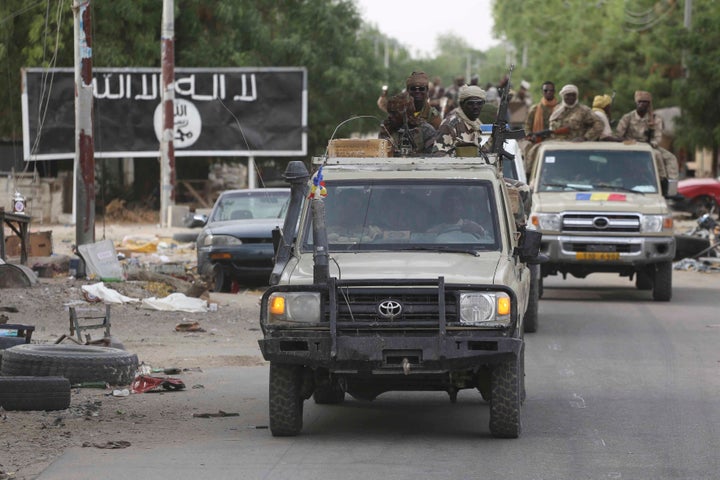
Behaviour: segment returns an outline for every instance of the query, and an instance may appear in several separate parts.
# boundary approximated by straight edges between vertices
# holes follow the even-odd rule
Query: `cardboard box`
[[[52,255],[52,231],[47,231],[43,232],[33,232],[29,233],[28,250],[28,256],[40,257]],[[19,257],[21,254],[21,245],[20,238],[16,235],[5,237],[5,251],[7,257]]]
[[[382,139],[334,139],[329,142],[328,149],[328,157],[354,157],[361,158],[384,157],[392,157],[392,145],[388,140]]]

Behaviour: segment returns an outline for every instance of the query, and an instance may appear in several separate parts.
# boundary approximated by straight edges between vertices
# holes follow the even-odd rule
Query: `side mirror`
[[[666,179],[662,178],[661,181],[662,195],[667,198],[671,198],[677,196],[678,192],[678,179]]]
[[[519,247],[517,249],[517,253],[519,256],[521,261],[528,264],[538,264],[547,262],[548,258],[546,255],[539,253],[541,244],[542,235],[540,231],[526,229],[522,234]]]
[[[195,214],[185,218],[185,222],[186,227],[191,228],[195,228],[204,226],[207,223],[208,219],[207,215],[203,214]]]

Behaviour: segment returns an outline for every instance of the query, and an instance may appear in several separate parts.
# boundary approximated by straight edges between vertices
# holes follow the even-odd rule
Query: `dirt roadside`
[[[144,309],[137,304],[111,305],[111,334],[129,352],[137,354],[139,361],[156,368],[180,368],[182,372],[171,377],[181,379],[187,387],[184,391],[155,394],[133,394],[126,398],[112,396],[112,389],[72,388],[71,406],[68,410],[49,412],[0,411],[0,479],[32,480],[69,447],[105,445],[121,440],[136,445],[151,445],[169,434],[189,438],[198,428],[197,419],[193,419],[192,413],[209,413],[200,410],[203,397],[207,392],[203,371],[213,367],[263,365],[264,361],[257,346],[259,305],[262,289],[250,289],[234,294],[210,293],[209,301],[218,305],[217,311],[204,313],[170,312]],[[97,282],[75,279],[58,273],[52,278],[41,278],[33,288],[0,289],[0,306],[17,308],[17,312],[2,312],[10,323],[35,326],[32,342],[53,344],[62,334],[69,334],[69,314],[66,303],[83,300],[81,286]],[[110,225],[104,232],[118,246],[124,238],[158,236],[161,240],[171,238],[174,232],[189,232],[185,229],[161,230],[154,225]],[[53,251],[60,255],[69,255],[75,228],[64,226],[40,227],[36,231],[53,230]],[[159,254],[169,259],[194,263],[194,251],[182,248],[136,256],[140,263],[157,262]],[[157,295],[147,289],[147,282],[127,281],[105,285],[133,298],[145,298]],[[180,333],[174,329],[180,322],[197,322],[204,331]],[[102,330],[97,330],[93,338],[102,337]],[[232,411],[232,405],[228,405],[226,411]]]

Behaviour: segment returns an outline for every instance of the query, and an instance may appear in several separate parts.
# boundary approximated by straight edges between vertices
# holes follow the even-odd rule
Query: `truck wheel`
[[[521,431],[521,422],[520,418],[521,404],[521,376],[520,355],[509,361],[497,365],[493,368],[491,382],[490,418],[489,425],[491,434],[498,438],[519,438]]]
[[[533,333],[537,331],[538,325],[539,296],[540,280],[540,270],[539,265],[530,265],[531,278],[529,296],[527,309],[523,319],[524,332]]]
[[[316,387],[313,394],[313,398],[316,404],[338,404],[343,402],[345,398],[345,393],[337,382],[333,382],[331,385]]]
[[[636,286],[638,290],[651,290],[653,287],[653,279],[651,275],[645,270],[641,270],[636,273]]]
[[[662,262],[655,265],[654,279],[653,284],[653,300],[658,301],[670,301],[672,294],[672,262]]]
[[[70,407],[71,387],[68,378],[54,376],[50,377],[16,376],[0,377],[0,407],[8,411],[40,411],[63,410]]]
[[[273,436],[295,436],[301,431],[303,422],[303,401],[302,392],[303,374],[301,366],[280,364],[271,361],[269,377],[269,417],[270,429]]]
[[[138,366],[138,356],[116,348],[85,345],[62,345],[21,344],[10,348],[4,351],[0,374],[6,376],[61,376],[67,378],[71,384],[95,381],[103,381],[111,385],[128,385],[132,383]]]

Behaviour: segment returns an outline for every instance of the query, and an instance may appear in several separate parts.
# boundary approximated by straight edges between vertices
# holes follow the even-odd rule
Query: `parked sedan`
[[[272,229],[282,226],[290,196],[290,188],[262,188],[224,191],[218,198],[197,240],[198,273],[213,278],[214,291],[228,292],[238,285],[267,284],[273,266],[274,252],[272,240]]]
[[[678,182],[678,194],[682,196],[682,200],[678,202],[676,208],[690,212],[695,217],[700,217],[706,213],[719,213],[720,197],[720,179],[716,178],[686,178]]]

